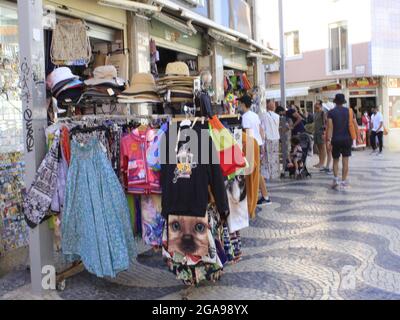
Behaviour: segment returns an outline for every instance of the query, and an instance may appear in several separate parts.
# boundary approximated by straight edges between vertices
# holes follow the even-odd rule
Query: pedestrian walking
[[[327,154],[326,150],[325,135],[325,114],[323,110],[322,101],[319,99],[315,105],[314,122],[314,142],[318,149],[319,161],[320,162],[313,167],[320,169],[324,167],[326,159],[326,154]]]
[[[241,108],[243,112],[242,121],[242,125],[243,129],[248,130],[248,134],[256,140],[261,150],[264,143],[262,137],[264,134],[263,130],[261,126],[261,121],[258,115],[251,110],[252,105],[252,101],[251,97],[246,94],[246,95],[239,99]],[[256,205],[263,206],[268,205],[272,203],[268,193],[265,178],[260,173],[260,185],[261,197]],[[261,173],[261,166],[259,163],[258,165]]]
[[[334,163],[333,167],[334,175],[334,180],[332,186],[335,189],[339,187],[346,188],[349,186],[348,178],[349,172],[349,160],[352,154],[352,147],[353,141],[357,135],[358,125],[353,113],[354,112],[350,109],[343,106],[347,103],[344,94],[337,94],[334,101],[336,107],[328,113],[328,128],[327,133],[328,149],[332,154]],[[342,155],[342,181],[339,177],[339,162]]]
[[[383,145],[384,127],[383,116],[378,107],[373,107],[372,109],[371,126],[372,126],[371,133],[371,145],[373,149],[372,153],[382,157],[383,153]],[[378,147],[377,146],[377,139],[379,143],[379,151],[377,151]]]
[[[280,165],[279,152],[280,132],[279,134],[280,116],[275,112],[276,106],[274,101],[270,101],[267,105],[267,112],[262,114],[260,117],[261,121],[261,126],[264,133],[264,144],[262,148],[263,150],[261,168],[262,166],[262,175],[268,180],[278,179],[280,176]]]

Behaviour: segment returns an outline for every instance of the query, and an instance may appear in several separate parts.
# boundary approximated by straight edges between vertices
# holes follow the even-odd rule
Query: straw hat
[[[175,63],[170,63],[167,65],[166,72],[167,75],[188,76],[190,76],[190,73],[189,68],[187,64],[183,62],[173,62]]]
[[[111,65],[107,65],[105,66],[101,66],[96,68],[93,73],[93,78],[85,81],[86,86],[94,86],[104,84],[113,84],[117,86],[122,86],[126,83],[125,82],[122,78],[118,78],[118,75],[116,67]]]
[[[134,75],[133,75],[130,86],[127,90],[124,91],[124,94],[137,94],[145,92],[152,92],[157,93],[155,80],[152,74],[148,73],[139,73]]]

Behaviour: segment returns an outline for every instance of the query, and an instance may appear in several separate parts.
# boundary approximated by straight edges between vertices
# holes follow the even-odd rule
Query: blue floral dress
[[[133,258],[138,255],[133,236],[128,205],[124,192],[103,149],[101,144],[97,138],[92,138],[86,145],[73,141],[71,147],[72,158],[68,174],[65,199],[65,210],[62,220],[62,249],[68,260],[81,260],[88,271],[99,277],[115,277],[120,272],[128,269]]]

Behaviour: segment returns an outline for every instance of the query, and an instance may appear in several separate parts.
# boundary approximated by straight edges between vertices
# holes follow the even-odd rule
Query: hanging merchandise
[[[255,218],[259,192],[260,172],[260,149],[258,144],[256,140],[247,134],[243,133],[242,142],[243,140],[243,151],[250,166],[246,169],[244,173],[246,181],[246,185],[248,206],[248,211],[250,218]]]
[[[229,213],[229,209],[222,171],[219,164],[214,164],[212,160],[217,158],[216,150],[209,135],[205,136],[201,131],[208,130],[207,124],[195,123],[194,126],[184,126],[179,128],[174,124],[170,126],[169,131],[178,136],[183,135],[175,149],[176,155],[172,158],[176,159],[176,163],[162,164],[161,177],[163,201],[162,206],[164,218],[167,218],[170,214],[186,216],[204,217],[208,203],[208,186],[211,185],[212,191],[216,199],[218,210],[222,216],[226,217]],[[170,139],[166,139],[165,155],[165,159],[171,159],[169,154],[170,150]],[[207,145],[212,152],[207,155],[207,159],[202,158],[202,146]],[[187,141],[190,136],[198,136],[198,145],[194,146],[190,146],[190,141]],[[189,147],[196,148],[198,154],[194,154]],[[199,164],[200,160],[206,164]],[[201,141],[206,138],[208,141]]]
[[[247,165],[246,160],[241,149],[239,145],[235,140],[231,133],[226,129],[220,121],[216,115],[209,122],[209,131],[219,156],[220,163],[224,176],[229,176],[236,173],[237,171],[246,167]]]
[[[124,79],[122,80],[127,81],[129,79],[128,74],[128,68],[129,58],[128,54],[124,53],[114,53],[107,55],[105,63],[105,65],[111,65],[115,67],[116,68],[118,77]]]
[[[236,111],[238,106],[238,102],[235,95],[233,93],[229,93],[226,95],[225,102],[227,105],[227,113],[232,115],[236,114]]]
[[[197,285],[204,280],[215,282],[219,280],[222,274],[224,264],[226,257],[219,239],[219,227],[220,223],[218,213],[212,205],[207,210],[205,217],[169,216],[168,221],[164,229],[163,238],[163,255],[166,260],[170,271],[176,275],[177,279],[182,281],[187,286]]]
[[[252,83],[251,83],[246,74],[247,73],[243,73],[241,76],[242,86],[243,84],[243,89],[247,91],[252,89],[253,87]]]
[[[59,131],[55,136],[55,137],[51,147],[45,158],[42,162],[36,174],[35,179],[25,197],[23,204],[25,217],[28,224],[31,228],[34,228],[41,223],[48,214],[57,185],[58,170],[59,138]]]
[[[230,214],[227,221],[228,223],[229,231],[231,234],[246,228],[249,227],[249,215],[247,198],[246,183],[244,176],[237,176],[234,178],[226,181],[226,187],[228,198],[230,210]]]
[[[145,243],[147,245],[155,247],[162,247],[162,237],[163,227],[165,222],[163,217],[161,215],[161,196],[155,195],[149,196],[141,196],[141,205],[142,227],[142,236]]]
[[[121,170],[123,175],[124,183],[128,193],[135,194],[161,194],[160,177],[160,172],[153,169],[149,164],[147,160],[148,153],[156,137],[156,132],[154,129],[148,128],[141,130],[139,128],[134,130],[128,135],[122,138],[120,154]]]
[[[88,65],[91,60],[91,46],[88,34],[88,28],[84,21],[77,19],[64,19],[57,21],[56,27],[53,33],[51,48],[51,61],[56,65]]]
[[[24,220],[23,209],[21,205],[23,201],[23,197],[24,181],[23,177],[25,169],[23,161],[23,155],[19,152],[13,152],[11,153],[0,153],[0,258],[6,252],[28,245],[28,231]]]
[[[97,138],[92,138],[85,144],[72,140],[72,159],[68,174],[65,202],[65,210],[62,221],[62,252],[71,261],[81,259],[86,269],[99,277],[115,277],[119,272],[129,269],[132,259],[137,255],[131,226],[129,208],[121,186],[104,152],[104,147]]]
[[[157,94],[156,84],[153,75],[148,73],[138,73],[133,75],[129,88],[127,89],[118,96],[118,103],[160,103],[160,100]]]
[[[151,71],[152,75],[156,78],[159,76],[157,62],[161,61],[160,60],[159,52],[157,49],[156,43],[154,39],[151,39],[150,42],[150,59]]]

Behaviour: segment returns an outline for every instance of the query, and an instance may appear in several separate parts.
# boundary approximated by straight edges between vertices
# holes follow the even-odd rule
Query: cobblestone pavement
[[[312,180],[275,182],[268,184],[274,204],[260,212],[259,216],[243,234],[244,258],[239,264],[227,267],[221,281],[215,284],[204,284],[190,291],[190,299],[387,299],[400,299],[400,154],[389,154],[383,158],[370,157],[366,151],[355,154],[351,164],[351,189],[339,192],[330,189],[331,177],[315,171]],[[146,251],[138,260],[129,272],[124,273],[114,282],[96,278],[88,273],[83,273],[67,281],[66,289],[62,292],[51,292],[44,299],[180,299],[185,288],[167,271],[159,254]],[[38,298],[29,295],[29,274],[22,270],[8,275],[0,280],[0,299],[27,299]]]

